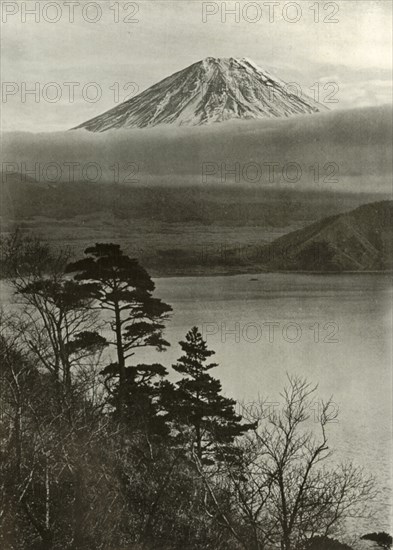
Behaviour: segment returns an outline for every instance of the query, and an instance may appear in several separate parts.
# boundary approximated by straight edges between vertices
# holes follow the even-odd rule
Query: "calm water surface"
[[[364,524],[364,529],[391,531],[392,504],[391,475],[392,454],[391,450],[392,430],[392,286],[390,277],[382,275],[340,275],[264,274],[255,276],[197,277],[160,279],[156,280],[157,294],[173,306],[174,313],[165,335],[172,344],[170,351],[162,355],[162,362],[169,366],[181,354],[177,343],[191,326],[196,325],[203,329],[210,347],[216,351],[215,358],[220,365],[214,373],[222,382],[226,395],[248,402],[262,396],[274,402],[286,379],[286,373],[297,374],[319,384],[319,396],[329,398],[332,394],[339,413],[338,422],[329,425],[329,437],[332,447],[337,449],[336,460],[354,460],[376,476],[381,492],[375,505],[377,516],[373,524]],[[354,529],[359,533],[360,520]]]

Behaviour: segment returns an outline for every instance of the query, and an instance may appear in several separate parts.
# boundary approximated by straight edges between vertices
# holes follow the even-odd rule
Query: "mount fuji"
[[[161,125],[196,126],[234,119],[262,119],[315,113],[327,110],[325,106],[298,91],[259,67],[249,59],[223,58],[208,57],[166,78],[130,99],[102,114],[81,124],[74,129],[82,128],[94,132],[101,132],[112,129],[145,128]]]

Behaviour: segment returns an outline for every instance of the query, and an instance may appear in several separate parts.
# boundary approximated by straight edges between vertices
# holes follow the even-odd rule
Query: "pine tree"
[[[103,372],[106,377],[106,387],[111,390],[116,403],[116,409],[120,418],[131,415],[132,401],[137,402],[138,395],[145,402],[143,409],[156,398],[156,390],[152,381],[157,377],[166,375],[166,369],[161,365],[129,365],[128,362],[140,348],[152,347],[162,352],[169,344],[163,337],[164,322],[172,308],[167,304],[152,296],[155,286],[148,273],[136,260],[124,254],[118,244],[99,244],[85,250],[86,258],[69,265],[67,271],[76,273],[74,279],[87,289],[91,297],[106,314],[114,337],[107,343],[116,348],[116,361],[108,365]]]
[[[207,344],[196,326],[186,334],[185,341],[181,341],[180,345],[184,353],[173,367],[175,371],[184,377],[177,382],[169,405],[170,413],[182,423],[190,427],[192,431],[193,451],[201,462],[209,463],[214,459],[235,459],[237,452],[233,444],[236,437],[250,429],[255,425],[242,423],[242,417],[235,412],[235,401],[221,395],[222,387],[220,382],[209,374],[210,370],[218,366],[216,363],[206,363],[215,352],[207,348]]]

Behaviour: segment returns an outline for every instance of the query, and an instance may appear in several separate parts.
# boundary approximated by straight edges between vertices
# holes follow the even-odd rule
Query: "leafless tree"
[[[15,332],[3,313],[0,339],[0,435],[1,441],[0,464],[0,544],[1,548],[32,547],[38,536],[41,549],[52,549],[55,537],[62,538],[67,547],[78,550],[82,547],[86,536],[94,537],[95,532],[103,545],[106,535],[113,537],[118,525],[110,512],[124,508],[124,503],[118,502],[120,494],[113,471],[111,445],[116,436],[107,416],[102,414],[102,394],[95,387],[92,392],[85,380],[75,379],[78,386],[78,399],[73,402],[71,423],[67,412],[58,408],[56,386],[50,373],[40,367],[34,355],[25,345],[19,332]]]
[[[98,363],[98,355],[105,345],[105,339],[98,334],[102,326],[97,312],[91,308],[91,301],[75,282],[65,275],[65,267],[71,255],[70,249],[62,248],[56,251],[52,250],[48,244],[35,237],[24,236],[18,229],[2,243],[3,259],[6,266],[7,279],[14,292],[14,300],[16,304],[13,326],[14,331],[19,334],[26,347],[36,358],[40,366],[48,371],[56,382],[58,390],[58,405],[70,409],[73,386],[73,378],[78,377],[79,382],[93,378],[94,389],[97,390],[92,365]],[[10,316],[7,323],[11,323]]]
[[[329,446],[327,433],[329,424],[337,420],[337,411],[332,400],[316,402],[316,386],[312,386],[305,380],[295,376],[288,376],[288,384],[281,395],[281,406],[272,410],[263,400],[244,407],[242,413],[248,422],[258,421],[257,427],[238,442],[243,454],[242,467],[221,466],[221,471],[210,472],[198,465],[210,493],[210,505],[214,507],[215,503],[214,493],[217,482],[230,488],[233,501],[232,508],[240,515],[242,523],[246,530],[236,527],[236,534],[248,550],[278,549],[289,550],[300,548],[305,541],[317,535],[327,536],[337,532],[345,519],[366,515],[370,501],[375,495],[373,478],[366,476],[361,469],[351,464],[340,464],[332,459],[332,451]],[[218,518],[233,531],[237,520],[229,516],[223,517],[218,509]]]

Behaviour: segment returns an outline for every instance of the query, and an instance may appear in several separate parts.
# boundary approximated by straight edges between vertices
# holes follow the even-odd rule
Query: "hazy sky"
[[[18,2],[2,0],[2,130],[50,131],[67,129],[105,111],[127,98],[127,94],[142,90],[169,75],[205,57],[248,57],[286,81],[299,83],[305,93],[312,95],[318,93],[314,83],[319,82],[319,101],[338,99],[337,103],[328,104],[332,109],[378,105],[391,102],[392,72],[392,9],[390,0],[357,1],[343,0],[332,2],[300,0],[296,2],[281,1],[273,10],[272,2],[202,2],[198,0],[150,0],[131,2],[118,2],[106,0],[95,2],[32,1]],[[23,93],[35,87],[37,95]],[[36,15],[25,13],[36,6]]]

